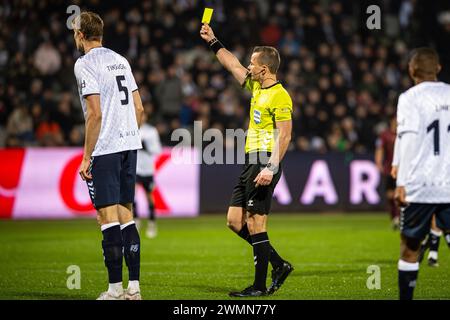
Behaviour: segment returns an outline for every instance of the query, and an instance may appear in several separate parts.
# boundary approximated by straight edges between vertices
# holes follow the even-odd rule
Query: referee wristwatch
[[[269,162],[270,163],[267,163],[266,167],[269,171],[273,172],[276,171],[277,167],[278,166],[276,166]]]

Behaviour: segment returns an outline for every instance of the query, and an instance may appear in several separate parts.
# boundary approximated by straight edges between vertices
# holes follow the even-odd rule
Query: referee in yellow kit
[[[252,93],[249,127],[245,146],[246,156],[244,168],[233,191],[231,200],[227,215],[227,223],[230,228],[253,246],[255,270],[254,284],[239,292],[231,292],[230,295],[236,297],[255,297],[271,294],[278,290],[293,269],[290,263],[282,259],[270,244],[267,232],[267,220],[271,205],[271,201],[274,189],[281,176],[281,161],[285,154],[291,139],[292,123],[292,101],[288,93],[277,79],[276,74],[280,64],[280,57],[278,52],[274,47],[260,46],[254,48],[249,67],[245,68],[231,52],[225,49],[221,42],[215,36],[209,24],[203,24],[199,34],[209,45],[222,65],[230,72],[243,87]],[[267,290],[266,286],[267,271],[269,261],[272,265],[272,282]]]

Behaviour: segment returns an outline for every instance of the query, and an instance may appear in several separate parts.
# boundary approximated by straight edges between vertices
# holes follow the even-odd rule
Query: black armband
[[[208,43],[210,47],[214,52],[216,54],[222,48],[224,48],[223,44],[216,38],[211,39]]]

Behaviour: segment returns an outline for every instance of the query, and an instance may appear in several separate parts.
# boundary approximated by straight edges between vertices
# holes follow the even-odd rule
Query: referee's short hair
[[[413,69],[412,71],[414,76],[419,78],[423,78],[432,77],[436,76],[440,69],[440,65],[438,53],[432,48],[426,47],[419,47],[421,48],[414,49],[411,54],[409,61]]]
[[[73,20],[74,24],[85,37],[86,40],[91,41],[95,40],[96,41],[101,41],[103,36],[103,29],[104,25],[103,21],[99,15],[93,12],[87,11],[83,12],[77,17]]]
[[[269,46],[256,46],[253,51],[253,53],[260,53],[258,57],[258,62],[263,65],[267,65],[271,73],[276,74],[278,70],[280,63],[280,56],[278,51],[276,48]]]

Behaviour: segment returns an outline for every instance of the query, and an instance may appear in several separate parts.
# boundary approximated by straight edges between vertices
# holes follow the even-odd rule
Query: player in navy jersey
[[[103,21],[96,13],[84,12],[73,20],[74,37],[77,48],[83,55],[75,62],[74,71],[78,85],[80,99],[85,119],[85,133],[84,154],[80,169],[80,175],[87,183],[92,202],[97,211],[97,218],[103,234],[102,246],[105,264],[108,270],[109,288],[99,296],[99,300],[141,300],[139,283],[140,263],[140,238],[133,219],[132,208],[135,187],[137,150],[142,148],[138,130],[143,111],[141,99],[128,61],[120,55],[102,46],[103,28]],[[122,285],[122,273],[123,257],[128,267],[129,277],[128,289],[124,291]]]

